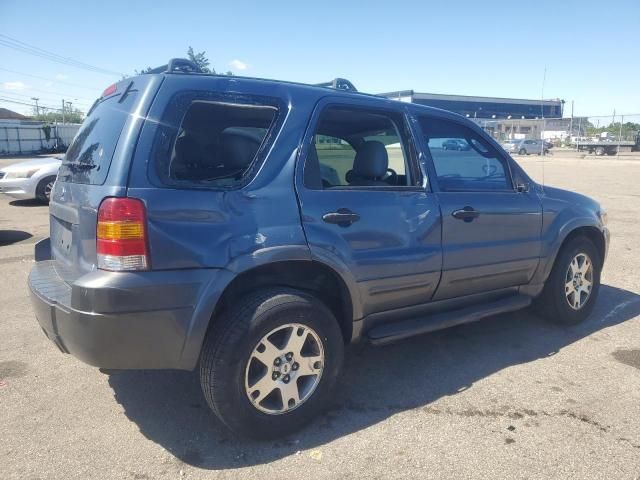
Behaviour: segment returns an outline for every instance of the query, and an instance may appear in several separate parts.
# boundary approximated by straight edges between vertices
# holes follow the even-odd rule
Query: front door
[[[318,105],[306,136],[301,158],[305,160],[304,173],[298,175],[298,190],[303,226],[313,258],[349,271],[357,285],[363,315],[429,301],[439,281],[441,270],[441,218],[435,195],[427,190],[425,173],[418,165],[415,148],[402,106],[389,106],[390,102],[363,100],[325,99]]]
[[[430,155],[437,179],[438,197],[442,215],[443,241],[443,271],[440,285],[434,299],[443,299],[527,284],[531,279],[539,262],[542,214],[540,200],[534,192],[516,190],[512,182],[508,159],[488,142],[482,134],[456,120],[425,116],[418,120]],[[442,143],[449,139],[458,139],[465,146],[460,150],[454,151],[442,149]]]

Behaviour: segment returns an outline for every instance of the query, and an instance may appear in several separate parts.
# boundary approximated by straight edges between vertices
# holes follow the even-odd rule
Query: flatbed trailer
[[[576,147],[578,151],[586,151],[590,154],[594,154],[598,156],[607,155],[615,155],[620,152],[640,151],[640,135],[636,135],[634,141],[600,141],[576,142]]]

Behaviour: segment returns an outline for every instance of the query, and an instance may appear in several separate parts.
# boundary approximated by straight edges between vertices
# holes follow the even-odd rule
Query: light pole
[[[35,101],[36,114],[36,118],[39,114],[39,109],[38,104],[39,98],[35,97],[31,97],[32,100]]]

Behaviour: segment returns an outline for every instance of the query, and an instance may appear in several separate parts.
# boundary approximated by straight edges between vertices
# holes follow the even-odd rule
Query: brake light
[[[141,200],[132,198],[106,198],[99,206],[96,237],[97,241],[96,250],[99,269],[113,271],[124,271],[147,270],[149,266],[149,257],[147,237],[145,206]]]
[[[103,98],[113,94],[117,91],[117,86],[116,84],[112,84],[104,90],[101,96]]]

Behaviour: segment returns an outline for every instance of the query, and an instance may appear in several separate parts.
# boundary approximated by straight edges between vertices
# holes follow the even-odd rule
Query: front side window
[[[257,157],[274,122],[278,109],[271,106],[236,104],[202,100],[194,100],[189,106],[176,133],[169,154],[161,156],[156,163],[156,172],[162,183],[173,186],[212,187],[231,187],[241,182]]]
[[[512,189],[509,171],[506,162],[490,144],[480,135],[468,127],[456,122],[442,119],[427,117],[421,117],[419,122],[433,161],[441,191],[503,191]]]
[[[356,108],[331,106],[322,111],[305,166],[305,185],[310,188],[323,189],[339,187],[397,187],[413,185],[409,164],[409,152],[405,138],[402,132],[402,116]]]

